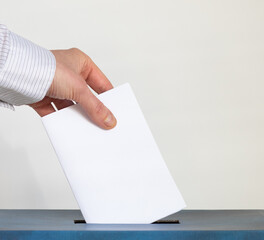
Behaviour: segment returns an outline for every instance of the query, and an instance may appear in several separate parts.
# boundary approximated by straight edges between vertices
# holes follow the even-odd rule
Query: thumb
[[[97,125],[104,129],[110,129],[116,126],[117,121],[116,120],[116,119],[110,110],[94,95],[88,87],[84,81],[83,87],[79,88],[75,88],[74,91],[78,91],[73,94],[73,96],[76,96],[73,100],[79,103],[84,110],[92,121]]]

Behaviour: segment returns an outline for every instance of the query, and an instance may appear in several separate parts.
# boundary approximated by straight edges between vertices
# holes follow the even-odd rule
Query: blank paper
[[[131,88],[129,84],[125,84],[97,96],[113,113],[117,119],[117,126],[111,130],[103,130],[92,123],[78,104],[63,109],[43,117],[42,120],[51,141],[84,217],[87,223],[151,223],[180,210],[185,207],[185,203],[162,157]]]

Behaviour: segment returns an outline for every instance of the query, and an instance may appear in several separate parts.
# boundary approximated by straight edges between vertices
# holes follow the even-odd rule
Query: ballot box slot
[[[180,224],[180,221],[179,220],[175,220],[169,219],[171,220],[159,220],[152,223],[153,224]],[[74,224],[86,224],[86,221],[84,220],[74,220]]]
[[[74,220],[74,223],[77,224],[86,224],[86,221],[84,220]]]
[[[151,224],[180,224],[180,221],[178,220],[172,220],[174,219],[166,220],[161,220],[163,219],[156,221]]]

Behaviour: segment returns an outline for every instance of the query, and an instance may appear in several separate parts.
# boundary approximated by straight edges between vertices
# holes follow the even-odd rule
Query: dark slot
[[[153,224],[180,224],[180,221],[178,220],[159,220],[152,223]]]
[[[86,224],[86,221],[84,220],[74,220],[74,223],[77,224]]]
[[[179,220],[159,220],[152,223],[153,224],[180,224]],[[86,224],[86,221],[84,220],[74,220],[74,223],[77,224]]]

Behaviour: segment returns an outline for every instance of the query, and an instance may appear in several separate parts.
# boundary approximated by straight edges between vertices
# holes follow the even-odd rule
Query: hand
[[[111,83],[91,59],[84,53],[78,49],[74,48],[67,50],[53,50],[51,51],[54,55],[56,59],[56,70],[54,78],[50,88],[47,93],[44,99],[36,103],[30,105],[41,117],[56,111],[52,108],[51,101],[55,104],[58,109],[64,108],[73,104],[72,100],[79,103],[92,121],[103,129],[110,129],[116,126],[116,120],[113,114],[98,99],[91,91],[88,87],[87,84],[96,92],[99,94],[113,88]]]

